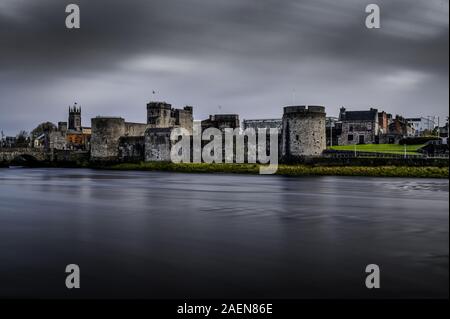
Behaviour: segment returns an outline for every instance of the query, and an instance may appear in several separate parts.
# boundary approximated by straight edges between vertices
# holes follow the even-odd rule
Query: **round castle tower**
[[[320,156],[326,148],[326,131],[325,126],[326,118],[325,107],[321,106],[289,106],[284,108],[284,113],[282,123],[282,143],[281,147],[282,153],[282,157],[287,158],[292,157],[315,156]]]
[[[91,158],[95,160],[99,159],[102,160],[116,160],[118,155],[119,140],[121,136],[125,136],[125,121],[123,118],[115,117],[97,117],[91,119],[92,134],[91,139]]]

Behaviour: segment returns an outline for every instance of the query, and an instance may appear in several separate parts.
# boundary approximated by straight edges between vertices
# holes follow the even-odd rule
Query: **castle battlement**
[[[172,105],[168,103],[160,101],[152,101],[147,104],[147,109],[161,109],[170,110],[172,109]]]
[[[311,106],[300,105],[302,106],[290,106],[284,107],[284,114],[301,113],[325,113],[325,107],[323,106],[309,105]]]

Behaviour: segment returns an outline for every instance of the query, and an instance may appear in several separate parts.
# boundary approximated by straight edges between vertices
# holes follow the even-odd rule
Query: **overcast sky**
[[[293,104],[313,104],[326,105],[328,115],[337,115],[340,105],[356,110],[374,107],[407,117],[437,115],[442,119],[448,115],[449,86],[449,7],[447,0],[253,0],[0,0],[0,129],[11,135],[22,129],[30,131],[42,121],[67,121],[67,107],[77,101],[83,108],[83,126],[90,126],[90,118],[99,115],[124,117],[127,121],[145,122],[147,102],[154,99],[167,101],[177,107],[194,105],[194,119],[203,119],[214,113],[238,113],[242,119],[282,117],[282,106]],[[65,26],[65,6],[70,3],[79,4],[81,12],[81,30],[68,30]],[[365,26],[365,6],[375,2],[381,6],[381,29],[368,30]]]

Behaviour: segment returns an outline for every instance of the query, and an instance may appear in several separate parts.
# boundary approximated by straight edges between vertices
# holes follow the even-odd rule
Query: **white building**
[[[437,125],[434,117],[426,117],[428,118],[423,117],[419,117],[417,118],[410,118],[406,119],[412,126],[414,128],[416,137],[417,136],[421,136],[422,135],[424,131],[433,131],[434,129]]]

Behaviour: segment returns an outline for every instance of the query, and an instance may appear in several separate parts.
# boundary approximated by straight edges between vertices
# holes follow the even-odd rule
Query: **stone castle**
[[[113,117],[96,117],[91,120],[92,127],[91,146],[91,159],[95,161],[140,161],[149,158],[153,159],[151,150],[153,146],[156,151],[159,145],[165,143],[166,138],[170,139],[170,133],[173,128],[177,127],[181,127],[191,132],[193,127],[193,107],[187,106],[182,109],[174,109],[170,104],[163,102],[151,102],[147,104],[147,123],[134,123],[126,122],[123,118]],[[167,156],[155,156],[155,160],[160,160],[167,159]]]
[[[192,105],[174,109],[170,103],[153,101],[146,105],[147,114],[145,123],[137,123],[127,122],[124,118],[99,116],[91,119],[91,127],[83,127],[81,107],[77,103],[69,108],[67,121],[58,122],[57,126],[49,122],[42,123],[32,131],[26,143],[31,152],[41,151],[56,161],[72,161],[80,159],[103,162],[171,161],[170,155],[173,144],[178,142],[171,140],[171,134],[174,128],[182,128],[192,135],[190,149],[194,146],[194,136],[198,136],[198,131],[215,128],[223,132],[227,129],[232,129],[235,152],[238,139],[244,143],[244,151],[248,151],[250,138],[248,129],[257,129],[275,130],[278,134],[278,140],[266,134],[266,155],[272,154],[273,143],[277,142],[279,162],[293,162],[311,157],[326,156],[337,154],[335,150],[327,150],[327,147],[340,145],[375,144],[397,144],[411,136],[426,137],[425,132],[434,129],[433,122],[426,118],[415,118],[409,119],[372,108],[368,110],[347,110],[344,106],[340,110],[339,117],[326,117],[325,107],[313,105],[307,106],[297,105],[284,107],[282,119],[246,119],[241,123],[238,114],[215,114],[202,121],[194,121]],[[18,147],[13,138],[8,137],[0,144],[11,149]],[[203,147],[211,142],[203,140],[200,136],[195,145]],[[443,135],[441,127],[438,133],[444,138],[449,137]],[[259,134],[255,140],[261,140]]]
[[[97,117],[92,119],[92,133],[90,141],[91,161],[121,161],[125,162],[146,161],[170,161],[170,151],[172,143],[170,135],[173,128],[183,128],[192,133],[194,123],[192,106],[186,106],[181,109],[173,108],[171,104],[164,102],[149,102],[147,106],[147,123],[130,123],[119,117]],[[278,128],[279,134],[279,153],[282,158],[286,158],[313,156],[320,156],[326,148],[325,119],[325,106],[290,106],[284,108],[283,120],[256,120],[244,121],[244,128]],[[239,115],[234,114],[219,114],[212,115],[207,119],[200,122],[202,130],[213,127],[222,130],[226,128],[240,129]]]
[[[81,109],[77,104],[69,108],[68,121],[59,122],[57,127],[49,123],[54,128],[34,139],[34,147],[53,152],[69,151],[79,151],[88,153],[91,161],[104,162],[112,161],[117,162],[170,161],[170,150],[175,141],[171,141],[171,133],[174,128],[184,128],[189,134],[193,134],[194,127],[193,106],[187,106],[178,109],[165,102],[149,102],[147,106],[147,112],[146,123],[137,123],[127,122],[124,118],[99,116],[91,119],[91,127],[83,127]],[[275,129],[278,134],[278,153],[281,160],[302,157],[320,156],[326,148],[325,117],[325,106],[289,106],[284,108],[284,114],[282,119],[244,120],[242,130],[238,114],[214,114],[199,123],[202,131],[211,128],[216,128],[222,131],[229,128],[245,136],[245,129]],[[270,146],[269,141],[266,145],[269,154]]]

